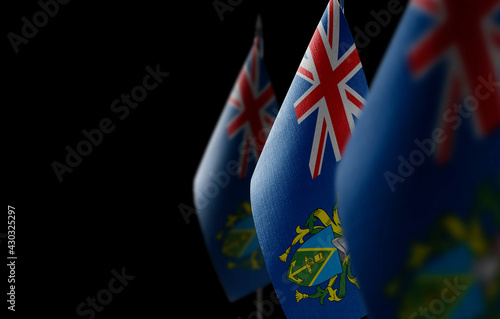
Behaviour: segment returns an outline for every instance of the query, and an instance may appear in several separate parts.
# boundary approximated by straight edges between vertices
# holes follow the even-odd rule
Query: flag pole
[[[256,318],[259,319],[263,319],[263,313],[262,309],[263,301],[263,291],[264,287],[260,287],[262,288],[257,289],[256,294],[256,311],[257,315]]]
[[[257,17],[256,21],[255,30],[255,39],[261,58],[263,57],[263,32],[262,19],[260,13]]]

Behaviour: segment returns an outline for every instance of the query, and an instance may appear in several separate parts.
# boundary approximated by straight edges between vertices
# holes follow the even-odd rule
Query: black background
[[[24,15],[30,20],[40,7],[35,0],[4,3],[2,8],[4,67],[3,103],[5,144],[3,149],[5,201],[16,208],[16,316],[34,312],[56,318],[80,318],[76,311],[78,305],[108,286],[112,269],[136,276],[95,318],[113,318],[135,315],[160,317],[181,316],[190,317],[246,318],[252,315],[254,294],[232,304],[227,300],[207,255],[195,214],[184,218],[178,207],[193,207],[191,187],[196,168],[236,77],[252,43],[256,16],[261,13],[264,25],[265,61],[279,103],[283,101],[293,77],[328,1],[258,1],[244,0],[220,19],[211,1],[136,1],[128,2],[72,1],[59,7],[59,12],[15,53],[7,36],[11,32],[21,35]],[[81,131],[97,128],[103,118],[111,119],[115,127],[71,173],[65,173],[63,182],[59,182],[51,166],[54,161],[65,163],[66,145],[75,148],[84,138]],[[170,75],[122,121],[110,110],[111,102],[142,82],[148,65],[154,69],[157,64]],[[373,77],[401,15],[397,14],[359,53],[369,84]],[[345,12],[353,34],[356,26],[363,30],[368,22],[376,20],[369,12],[386,9],[388,1],[376,0],[365,2],[346,0]],[[1,308],[6,310],[7,267],[3,266]],[[7,239],[1,239],[1,259],[7,261]],[[0,230],[6,234],[8,212],[4,212]],[[276,307],[272,317],[283,317],[282,310]],[[273,288],[266,287],[263,299],[268,299]]]

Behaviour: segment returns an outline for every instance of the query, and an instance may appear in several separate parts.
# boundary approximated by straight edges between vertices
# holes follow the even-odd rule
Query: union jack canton
[[[313,178],[317,177],[321,172],[327,137],[330,137],[331,145],[337,162],[342,158],[342,152],[355,125],[354,117],[358,117],[365,102],[362,94],[366,93],[366,87],[362,87],[362,91],[359,86],[349,81],[363,69],[354,43],[342,42],[339,34],[341,26],[340,11],[338,4],[332,5],[331,1],[324,15],[317,28],[296,74],[312,85],[307,90],[294,104],[296,116],[299,124],[310,117],[315,118],[316,123],[309,164],[310,171]],[[310,116],[318,109],[317,115]]]

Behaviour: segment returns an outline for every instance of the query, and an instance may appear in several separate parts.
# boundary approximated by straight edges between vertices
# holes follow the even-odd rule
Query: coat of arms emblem
[[[228,257],[227,268],[231,269],[239,267],[249,270],[258,270],[262,268],[264,264],[262,253],[259,245],[253,220],[251,207],[249,202],[246,201],[239,204],[235,212],[231,214],[228,214],[226,222],[223,229],[216,236],[217,240],[222,241],[222,253]]]
[[[307,295],[296,290],[295,298],[297,302],[306,298],[319,299],[320,304],[324,305],[324,300],[327,296],[329,301],[341,301],[346,294],[347,281],[359,287],[356,279],[351,273],[351,261],[343,234],[337,208],[335,204],[332,214],[332,219],[323,209],[316,209],[310,215],[303,228],[297,226],[296,231],[297,235],[293,240],[291,246],[278,258],[283,262],[289,261],[287,275],[287,279],[295,284],[305,287],[317,286],[315,293]],[[298,243],[302,244],[295,252],[292,257],[288,258],[292,247]],[[327,282],[325,287],[320,286]]]

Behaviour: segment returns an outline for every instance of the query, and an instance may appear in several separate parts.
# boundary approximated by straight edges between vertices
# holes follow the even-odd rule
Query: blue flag
[[[335,164],[342,158],[344,148],[367,97],[368,89],[362,66],[347,23],[337,1],[330,1],[316,29],[281,108],[252,178],[251,199],[257,233],[271,279],[287,318],[360,318],[366,315],[355,274],[352,270],[350,256],[343,235],[342,224],[337,213],[337,197],[334,185]]]
[[[258,34],[238,77],[203,156],[194,180],[194,196],[198,217],[209,253],[229,300],[234,301],[263,286],[270,282],[259,245],[253,221],[250,203],[250,180],[257,161],[277,113],[278,108],[273,89],[265,68],[262,57],[262,39]]]
[[[357,275],[372,319],[406,318],[500,318],[500,51],[500,1],[494,0],[473,2],[462,0],[413,0],[408,7],[374,81],[367,107],[347,148],[345,156],[337,172],[340,218],[346,224],[345,232],[352,255],[353,270]]]

